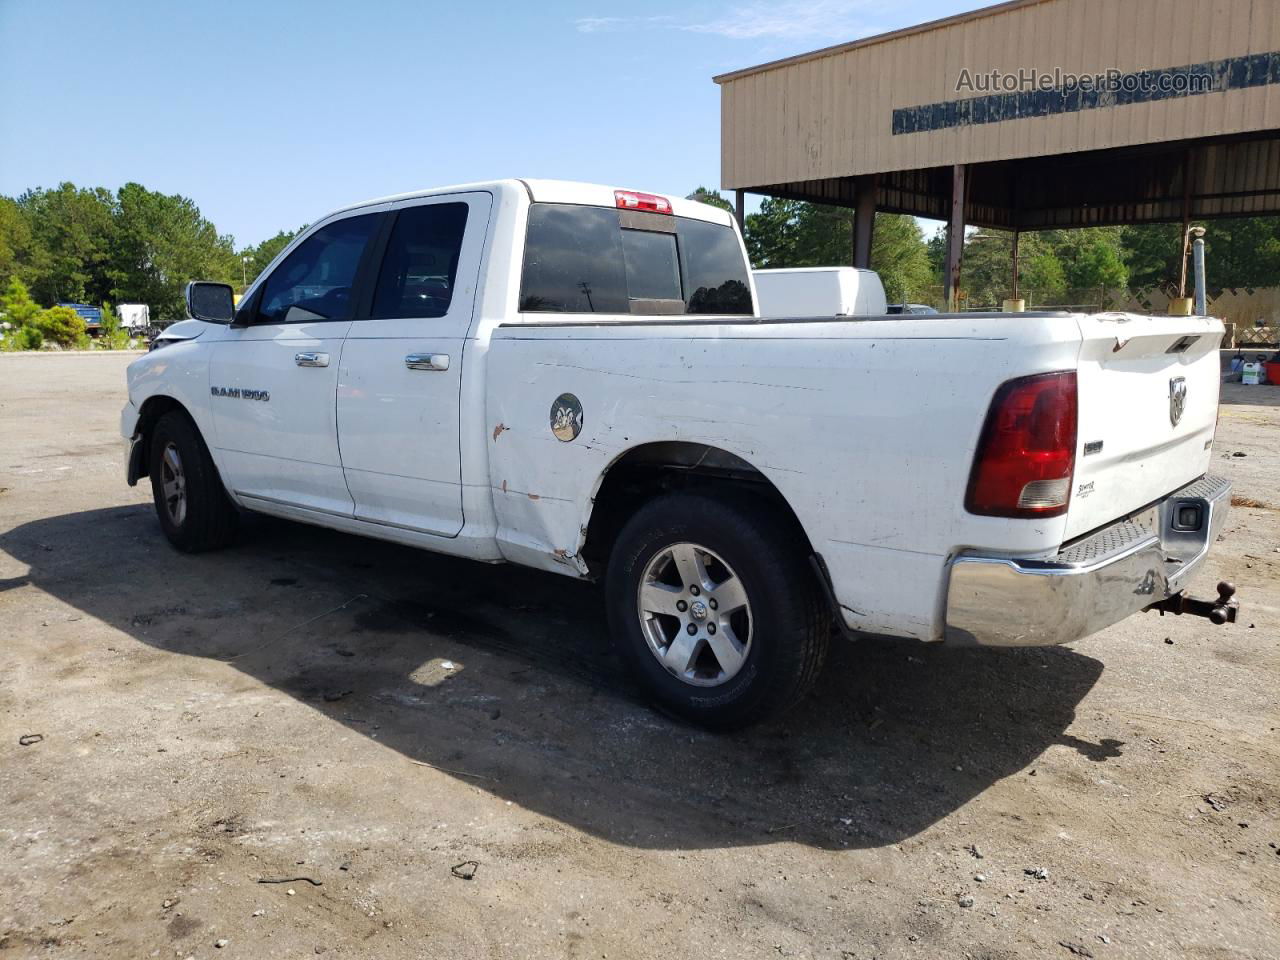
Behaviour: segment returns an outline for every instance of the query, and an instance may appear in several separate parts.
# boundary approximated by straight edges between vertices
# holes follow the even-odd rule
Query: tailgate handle
[[[327,353],[305,352],[295,353],[295,361],[296,365],[304,367],[327,367],[329,364],[329,356]]]

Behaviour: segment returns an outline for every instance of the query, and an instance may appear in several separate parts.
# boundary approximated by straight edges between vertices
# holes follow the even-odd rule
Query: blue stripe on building
[[[1280,84],[1280,51],[1276,51],[1182,66],[1117,74],[1102,89],[1063,85],[1052,89],[997,93],[976,97],[895,109],[892,116],[892,134],[898,135],[988,124],[1033,117],[1041,117],[1207,94],[1259,86]]]

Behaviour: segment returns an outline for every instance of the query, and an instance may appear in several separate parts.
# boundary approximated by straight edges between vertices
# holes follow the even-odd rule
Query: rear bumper
[[[946,639],[951,642],[999,646],[1050,645],[1064,643],[1092,634],[1181,590],[1204,559],[1221,530],[1230,508],[1231,483],[1223,478],[1207,476],[1169,495],[1162,502],[1065,547],[1054,557],[1035,560],[966,555],[956,558],[950,567],[946,619]],[[1200,522],[1194,530],[1185,521],[1188,508],[1198,509]]]

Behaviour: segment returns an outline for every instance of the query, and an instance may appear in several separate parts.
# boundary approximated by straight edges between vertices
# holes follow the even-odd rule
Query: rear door
[[[279,263],[242,308],[244,313],[221,341],[214,344],[210,367],[211,406],[220,461],[234,490],[243,497],[349,516],[354,512],[339,459],[335,413],[338,364],[344,339],[351,325],[356,295],[368,267],[372,241],[383,214],[368,213],[334,220],[316,229]]]
[[[1216,422],[1220,384],[1219,346],[1223,328],[1218,320],[1195,317],[1143,317],[1103,314],[1079,317],[1083,339],[1078,372],[1079,419],[1074,485],[1068,511],[1067,540],[1086,533],[1159,499],[1208,472]]]
[[[337,416],[341,459],[356,518],[446,536],[456,536],[463,524],[459,437],[459,399],[465,339],[471,323],[492,196],[484,191],[414,200],[397,208],[367,304],[347,334],[338,381]]]

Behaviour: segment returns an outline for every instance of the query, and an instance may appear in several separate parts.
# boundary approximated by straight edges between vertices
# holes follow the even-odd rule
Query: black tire
[[[619,651],[652,698],[666,711],[707,728],[732,730],[782,713],[796,705],[812,688],[824,663],[831,629],[830,611],[822,596],[798,532],[766,501],[748,496],[678,493],[655,498],[640,509],[621,530],[611,553],[606,585],[611,631]],[[691,627],[710,632],[708,625],[671,618],[644,618],[640,610],[639,591],[653,563],[665,570],[676,564],[676,553],[690,543],[704,549],[703,560],[740,580],[750,606],[749,642],[736,673],[713,686],[698,686],[665,668],[651,641],[654,619],[660,619],[674,638]],[[708,673],[726,675],[715,658]],[[676,575],[671,590],[688,590]],[[687,642],[702,643],[700,634]],[[731,635],[744,632],[733,626]]]
[[[227,496],[217,469],[197,427],[184,411],[172,410],[161,417],[152,430],[148,460],[154,502],[161,527],[170,543],[180,551],[191,553],[215,550],[228,544],[234,539],[238,518],[237,510]],[[171,448],[177,455],[186,509],[178,510],[166,492],[166,483],[173,480],[172,464],[166,464],[166,454]]]

